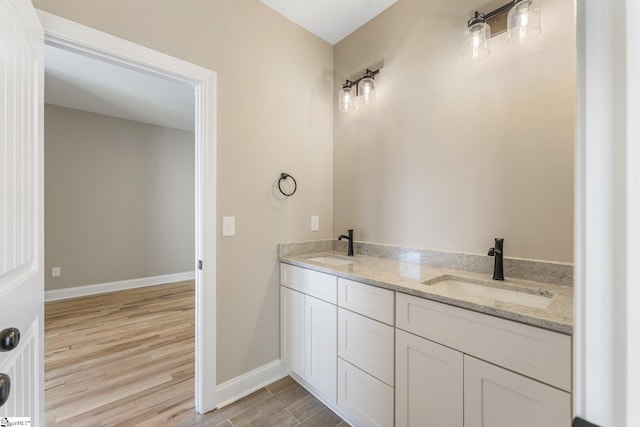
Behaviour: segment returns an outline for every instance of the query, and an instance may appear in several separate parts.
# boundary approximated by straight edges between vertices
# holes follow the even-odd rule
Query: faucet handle
[[[488,256],[495,256],[495,248],[493,247],[491,248],[490,248],[488,252]]]

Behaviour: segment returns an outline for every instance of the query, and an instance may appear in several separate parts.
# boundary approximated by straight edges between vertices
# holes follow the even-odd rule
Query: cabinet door
[[[304,349],[305,361],[305,380],[332,403],[336,403],[337,382],[337,307],[324,301],[305,295],[305,319],[304,323],[305,329],[304,339],[305,343]]]
[[[427,426],[450,427],[463,427],[463,355],[459,352],[400,330],[396,330],[396,427],[416,427]]]
[[[571,425],[571,403],[570,394],[466,355],[464,355],[464,419],[465,427],[565,427]]]
[[[304,378],[304,317],[305,295],[285,287],[280,287],[281,295],[281,358],[284,364],[294,372]]]

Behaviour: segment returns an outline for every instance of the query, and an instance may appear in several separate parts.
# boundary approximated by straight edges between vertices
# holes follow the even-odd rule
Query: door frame
[[[597,425],[640,426],[640,363],[640,342],[637,337],[640,332],[640,290],[638,286],[640,275],[640,145],[640,87],[637,77],[640,72],[640,48],[637,42],[640,31],[634,20],[640,12],[640,4],[635,0],[588,1],[576,0],[577,48],[577,72],[575,221],[574,262],[575,268],[574,305],[574,379],[573,394],[575,415]]]
[[[45,43],[111,62],[136,70],[195,86],[195,188],[196,218],[194,271],[195,275],[195,407],[197,412],[203,414],[217,407],[216,384],[216,252],[217,229],[215,225],[216,207],[216,73],[210,70],[49,13],[37,9],[45,34]],[[202,269],[198,269],[200,259],[203,265]]]

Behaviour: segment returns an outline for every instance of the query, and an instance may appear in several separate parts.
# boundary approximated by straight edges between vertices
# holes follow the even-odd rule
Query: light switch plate
[[[222,226],[222,236],[234,236],[235,234],[235,217],[223,217]]]
[[[61,268],[59,267],[53,267],[51,270],[51,277],[60,277],[61,275]]]
[[[319,231],[319,216],[315,215],[311,216],[311,231]]]

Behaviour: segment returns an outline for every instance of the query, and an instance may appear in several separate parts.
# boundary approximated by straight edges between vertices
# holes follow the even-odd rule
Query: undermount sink
[[[474,280],[474,279],[450,275],[444,275],[422,283],[436,289],[441,289],[463,294],[469,296],[498,301],[503,303],[516,304],[533,308],[544,309],[549,305],[554,295],[553,292],[542,289],[531,288],[503,283],[490,281]]]
[[[309,261],[335,266],[340,266],[352,264],[354,263],[354,261],[346,259],[330,256],[318,256],[320,257],[308,258]]]

